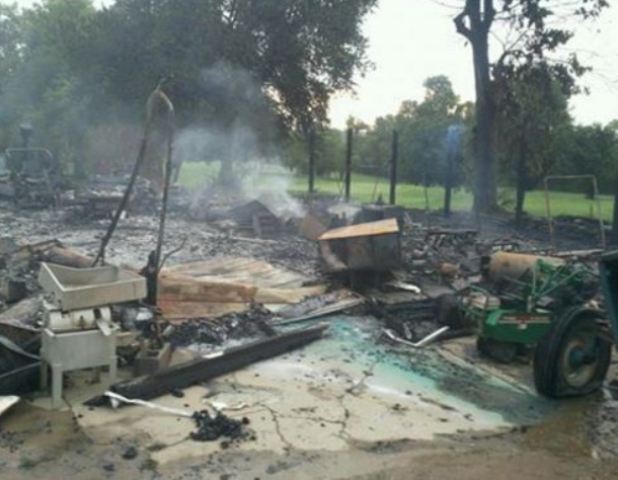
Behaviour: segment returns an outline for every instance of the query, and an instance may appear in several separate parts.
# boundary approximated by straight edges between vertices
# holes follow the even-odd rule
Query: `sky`
[[[378,7],[365,19],[363,30],[369,42],[367,55],[375,67],[362,77],[357,74],[355,93],[338,93],[331,101],[329,116],[334,127],[344,127],[347,117],[352,116],[371,124],[377,117],[396,112],[403,100],[422,100],[424,94],[423,81],[430,76],[443,74],[451,79],[456,93],[464,100],[474,100],[474,85],[471,49],[455,31],[452,19],[456,11],[452,6],[460,5],[464,0],[379,0]],[[574,24],[575,36],[564,53],[576,52],[583,64],[593,67],[593,71],[580,80],[580,85],[589,89],[591,94],[578,96],[571,100],[571,112],[577,123],[588,124],[597,122],[604,124],[618,117],[618,5],[605,10],[599,20]],[[499,54],[499,44],[493,40],[491,45],[493,55]],[[37,0],[16,0],[19,5],[28,6]],[[109,4],[114,0],[94,0],[96,5]],[[15,3],[15,0],[0,0],[0,3]]]
[[[378,8],[365,20],[364,31],[369,41],[368,56],[376,67],[363,78],[357,77],[356,95],[345,94],[336,96],[331,102],[330,117],[334,126],[343,127],[349,114],[371,124],[377,116],[395,113],[403,100],[420,100],[424,97],[423,81],[428,77],[441,74],[447,75],[452,81],[455,92],[464,100],[474,100],[474,84],[471,47],[465,44],[465,39],[456,33],[452,19],[457,11],[447,5],[461,5],[463,0],[380,0]],[[599,122],[603,124],[618,118],[618,4],[603,12],[600,21],[574,25],[575,35],[565,52],[575,51],[583,64],[593,66],[593,71],[581,79],[580,85],[590,88],[590,95],[579,95],[571,101],[571,112],[577,122],[585,124]],[[490,46],[494,55],[500,54],[500,44],[494,41]]]

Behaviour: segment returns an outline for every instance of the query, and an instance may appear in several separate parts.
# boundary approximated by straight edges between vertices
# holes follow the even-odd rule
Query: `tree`
[[[87,37],[88,25],[96,11],[88,0],[54,0],[5,18],[12,25],[11,30],[20,34],[10,57],[0,56],[0,69],[6,73],[0,94],[4,114],[0,120],[2,129],[6,132],[16,133],[18,124],[26,120],[32,122],[35,128],[34,137],[36,142],[47,147],[57,156],[66,159],[75,158],[76,148],[83,133],[87,117],[85,112],[93,90],[86,91],[84,83],[77,77],[72,69],[72,62],[79,57],[81,46]]]
[[[421,102],[409,100],[403,101],[397,114],[377,118],[373,126],[357,137],[354,149],[360,160],[355,164],[366,173],[383,177],[387,176],[392,147],[393,130],[399,131],[399,178],[419,184],[443,184],[446,175],[447,133],[450,126],[461,123],[468,114],[466,108],[459,104],[459,98],[454,92],[450,81],[446,76],[438,75],[424,80],[425,96]],[[452,178],[455,184],[460,183],[461,177],[455,168]],[[457,152],[456,156],[460,158],[462,152]]]
[[[529,64],[534,59],[543,59],[548,52],[552,52],[568,42],[573,34],[564,28],[554,28],[549,21],[554,17],[560,17],[566,13],[584,18],[597,16],[603,8],[608,6],[607,0],[576,0],[570,3],[558,0],[465,0],[462,10],[454,19],[456,30],[468,40],[472,48],[476,95],[476,152],[475,173],[476,179],[474,205],[475,210],[481,212],[495,207],[496,199],[495,169],[494,161],[495,153],[493,144],[495,135],[494,120],[496,109],[492,80],[489,47],[489,35],[496,19],[502,22],[511,30],[516,31],[516,42],[506,45],[498,63],[523,60]],[[578,75],[580,67],[575,56],[569,58],[570,67],[569,74]]]
[[[473,0],[466,0],[464,9],[455,19],[456,31],[467,38],[472,47],[476,97],[476,161],[475,170],[476,180],[474,200],[474,210],[479,211],[486,210],[495,204],[493,152],[492,146],[493,138],[493,121],[495,109],[491,91],[489,51],[489,35],[496,13],[493,0]]]
[[[13,130],[25,115],[35,119],[35,128],[58,145],[58,149],[78,151],[88,129],[107,123],[140,123],[145,99],[161,78],[166,78],[165,89],[175,103],[180,127],[199,124],[233,139],[234,132],[250,130],[262,154],[276,138],[295,132],[306,133],[314,124],[317,128],[326,123],[328,101],[333,92],[354,88],[353,75],[367,68],[366,41],[361,31],[361,22],[377,0],[207,0],[118,0],[102,10],[94,9],[90,0],[44,0],[41,5],[19,12],[3,7],[0,11],[0,39],[8,42],[0,46],[0,73],[10,72],[9,79],[0,86],[0,100],[8,113],[2,126]],[[221,155],[224,162],[242,155],[230,149]]]
[[[20,61],[19,46],[23,37],[23,33],[15,5],[0,5],[0,78],[4,80],[0,84],[0,98],[6,89],[6,83],[15,73]],[[12,120],[10,111],[5,107],[0,110],[0,126],[9,124]],[[0,150],[9,143],[9,135],[5,128],[0,131]]]
[[[570,130],[570,117],[568,111],[568,99],[573,92],[573,84],[569,76],[560,75],[562,66],[552,66],[545,62],[517,66],[509,65],[495,71],[495,99],[498,106],[496,118],[497,130],[497,143],[502,153],[499,157],[508,180],[514,181],[516,186],[516,199],[515,218],[516,224],[521,224],[526,191],[534,188],[551,171],[559,157],[551,153],[552,145],[561,139],[561,133],[565,128]]]

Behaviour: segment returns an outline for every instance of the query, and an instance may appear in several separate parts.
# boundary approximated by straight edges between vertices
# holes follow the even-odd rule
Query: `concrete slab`
[[[452,362],[438,349],[410,350],[376,342],[376,326],[371,318],[333,317],[330,336],[305,348],[252,366],[209,382],[208,389],[198,386],[186,389],[184,397],[162,396],[155,401],[161,405],[194,411],[205,409],[210,401],[228,406],[227,415],[237,418],[247,417],[250,421],[249,427],[255,434],[255,440],[226,445],[227,451],[284,454],[295,451],[345,452],[356,446],[390,442],[433,439],[437,436],[471,430],[482,431],[508,428],[521,422],[528,424],[540,419],[548,407],[537,397],[517,388],[517,379],[510,382],[476,370],[474,366],[455,356]],[[142,407],[131,406],[112,411],[104,408],[93,409],[72,402],[80,427],[95,442],[111,442],[116,438],[135,438],[150,451],[152,459],[161,466],[188,459],[201,459],[224,450],[220,442],[195,442],[188,437],[194,426],[191,419],[177,417]],[[448,387],[458,379],[457,393]]]

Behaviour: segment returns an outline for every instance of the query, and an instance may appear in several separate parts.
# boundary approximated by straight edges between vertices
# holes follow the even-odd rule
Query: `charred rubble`
[[[166,393],[178,394],[186,387],[270,356],[274,351],[282,353],[320,338],[327,330],[327,325],[306,328],[307,323],[340,314],[371,315],[378,319],[391,341],[418,346],[477,333],[477,320],[469,315],[466,303],[471,291],[480,287],[488,288],[484,260],[499,251],[545,253],[549,247],[540,232],[541,222],[530,219],[523,232],[498,215],[486,219],[481,230],[470,215],[454,214],[447,220],[436,214],[380,205],[341,205],[338,199],[318,196],[304,200],[305,218],[280,218],[256,198],[245,202],[213,195],[212,204],[192,205],[188,192],[174,188],[170,197],[156,304],[146,304],[143,297],[111,305],[107,326],[97,327],[99,320],[72,325],[68,330],[117,328],[119,366],[132,372],[134,379],[113,385],[111,390],[147,399]],[[98,184],[90,185],[86,203],[76,197],[54,212],[18,209],[9,203],[0,204],[0,217],[7,220],[0,231],[0,338],[7,340],[0,344],[0,393],[29,393],[39,388],[41,367],[41,334],[50,327],[49,303],[55,300],[41,284],[40,264],[62,265],[77,271],[93,267],[102,235],[120,200],[116,182],[98,179]],[[146,182],[138,182],[127,211],[120,217],[104,263],[139,278],[157,235],[160,209],[153,207],[153,193]],[[203,411],[193,414],[197,429],[190,435],[195,441],[242,440],[251,437],[245,421]],[[591,264],[598,257],[577,221],[558,220],[556,229],[571,232],[563,237],[565,255]],[[209,375],[199,373],[207,366],[197,359],[171,367],[173,352],[187,348],[207,353]],[[248,258],[252,271],[227,270],[226,259]],[[385,338],[376,331],[376,342]]]

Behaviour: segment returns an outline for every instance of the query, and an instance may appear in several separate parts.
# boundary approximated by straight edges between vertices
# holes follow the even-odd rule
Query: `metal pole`
[[[390,193],[389,202],[392,206],[396,204],[396,197],[397,175],[398,153],[398,144],[399,142],[398,133],[395,129],[393,132],[392,145],[392,151],[390,167]]]
[[[312,126],[309,132],[308,145],[309,162],[308,177],[308,191],[310,194],[314,193],[315,189],[315,131]]]
[[[602,248],[605,250],[607,245],[605,231],[602,216],[602,209],[600,196],[596,176],[592,176],[592,178],[594,193],[597,205],[597,213],[600,229],[600,234],[601,238]]]
[[[546,215],[548,221],[548,225],[550,238],[550,244],[555,251],[554,231],[553,224],[553,220],[551,215],[550,200],[548,181],[549,179],[546,177],[544,180],[545,193]]]
[[[172,174],[172,153],[173,149],[175,112],[173,105],[169,98],[163,91],[159,91],[159,96],[167,110],[167,119],[168,123],[167,128],[167,154],[165,168],[165,172],[162,201],[160,216],[160,222],[155,254],[155,258],[157,267],[157,276],[161,265],[161,251],[164,238],[165,224],[170,183]]]
[[[97,255],[93,262],[92,266],[96,266],[100,261],[104,263],[105,251],[107,246],[113,234],[120,219],[121,214],[125,210],[132,192],[136,180],[145,158],[149,138],[152,126],[154,111],[154,105],[157,99],[165,101],[167,98],[160,89],[161,82],[150,95],[146,103],[146,115],[143,136],[141,140],[138,154],[127,186],[110,224],[105,234],[102,239]]]
[[[447,152],[446,161],[446,168],[444,182],[444,187],[445,191],[444,198],[444,208],[443,213],[445,217],[449,217],[451,212],[452,185],[452,175],[454,155],[450,152]]]
[[[426,172],[423,176],[423,187],[425,203],[425,209],[426,221],[427,229],[431,228],[430,227],[430,209],[428,192],[427,179],[427,175]]]
[[[352,153],[353,131],[351,127],[347,131],[346,153],[345,164],[344,180],[345,186],[345,201],[349,202],[350,198],[351,182],[351,175]]]

